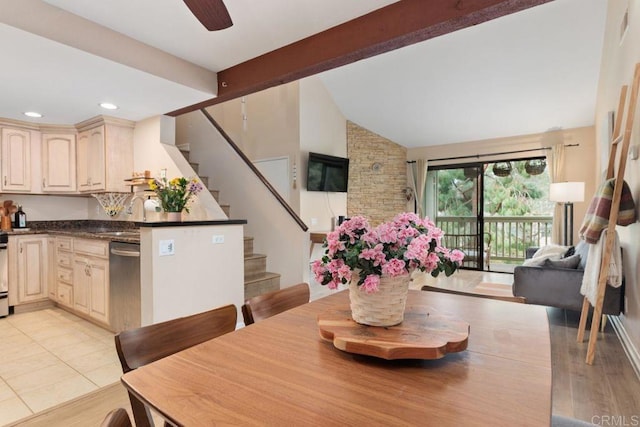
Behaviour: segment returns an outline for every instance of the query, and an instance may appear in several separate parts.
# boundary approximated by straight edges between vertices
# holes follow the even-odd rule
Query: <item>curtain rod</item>
[[[481,154],[462,156],[444,158],[432,159],[426,159],[431,162],[436,161],[455,160],[471,158],[476,158],[494,156],[509,154],[513,154],[533,151],[548,150],[552,147],[542,147],[540,148],[528,149],[502,152],[485,154]],[[579,144],[569,144],[563,146],[567,147],[572,147],[579,146]],[[407,163],[415,163],[415,161],[407,161]]]

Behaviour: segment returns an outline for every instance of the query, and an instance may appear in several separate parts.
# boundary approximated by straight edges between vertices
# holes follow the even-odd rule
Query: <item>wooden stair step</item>
[[[244,257],[244,277],[245,281],[257,278],[264,274],[266,271],[266,260],[267,256],[262,254],[252,254]]]
[[[268,272],[266,270],[266,255],[258,254],[253,253],[254,249],[254,238],[249,236],[245,236],[243,244],[244,262],[244,294],[245,300],[265,293],[280,289],[280,274]],[[200,176],[199,171],[199,163],[194,162],[190,162],[190,153],[188,150],[180,149],[181,153],[198,176],[203,185],[211,194],[225,214],[230,218],[230,204],[219,204],[219,191],[209,189],[209,176]]]
[[[249,299],[255,296],[280,289],[280,274],[269,272],[265,272],[262,276],[249,280],[245,280],[244,285],[244,296],[245,300]]]
[[[246,257],[253,254],[253,249],[254,237],[244,236],[244,250],[243,252],[245,257]]]

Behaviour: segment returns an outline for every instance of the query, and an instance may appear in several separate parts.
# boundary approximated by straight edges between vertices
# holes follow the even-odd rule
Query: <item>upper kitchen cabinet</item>
[[[2,179],[0,182],[0,187],[3,192],[31,192],[31,134],[28,130],[6,127],[2,127],[1,136],[1,157]]]
[[[76,159],[77,169],[77,188],[79,192],[126,192],[130,189],[124,184],[124,179],[131,176],[133,169],[133,134],[134,122],[119,119],[104,117],[98,117],[76,125],[78,130]]]
[[[52,193],[72,193],[76,191],[76,136],[74,131],[67,133],[42,133],[42,188],[43,192]]]
[[[77,143],[77,173],[78,191],[83,192],[105,190],[106,186],[105,181],[106,177],[105,164],[105,126],[103,125],[79,133]]]

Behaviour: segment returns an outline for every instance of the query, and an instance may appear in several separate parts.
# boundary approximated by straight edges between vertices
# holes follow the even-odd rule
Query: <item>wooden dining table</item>
[[[463,320],[470,325],[467,349],[435,360],[400,359],[388,360],[341,351],[319,336],[317,320],[321,313],[349,305],[348,291],[341,291],[167,357],[123,375],[122,381],[126,388],[172,424],[183,426],[244,425],[375,426],[415,425],[426,426],[549,426],[551,418],[551,367],[549,327],[545,307],[450,294],[411,290],[408,296],[407,307],[422,306]]]

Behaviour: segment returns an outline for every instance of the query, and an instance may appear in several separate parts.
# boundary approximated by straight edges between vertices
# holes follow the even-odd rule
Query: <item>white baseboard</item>
[[[613,328],[616,333],[629,360],[635,372],[640,380],[640,354],[628,335],[621,320],[620,320],[619,316],[608,316]]]

